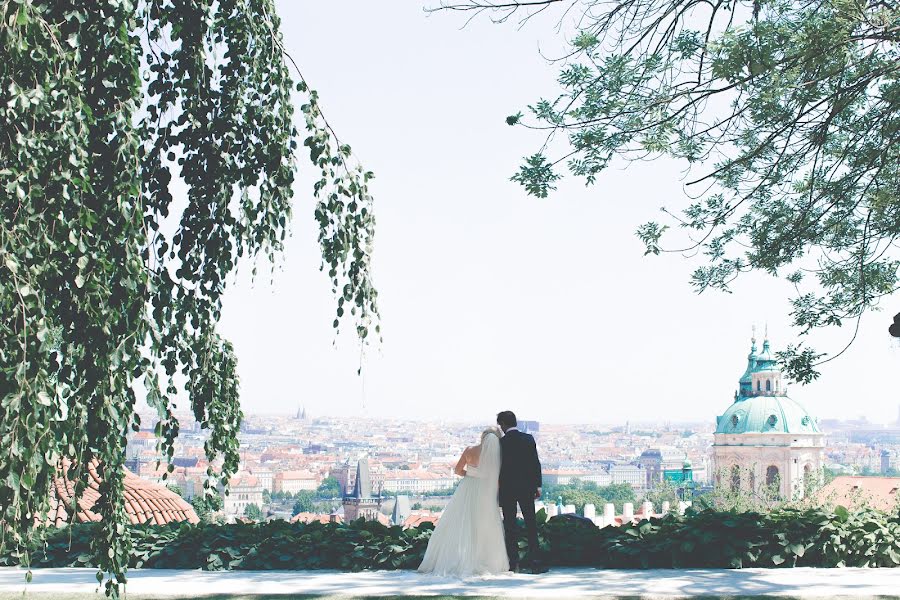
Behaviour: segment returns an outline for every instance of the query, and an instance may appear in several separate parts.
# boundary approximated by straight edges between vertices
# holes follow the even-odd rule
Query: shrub
[[[834,512],[820,509],[786,509],[764,513],[705,510],[600,529],[587,520],[568,515],[547,520],[542,510],[539,514],[539,537],[549,565],[618,568],[786,567],[799,566],[826,567],[892,567],[900,565],[900,518],[870,509],[851,512],[839,506]],[[427,523],[417,528],[389,527],[376,522],[328,523],[290,523],[284,520],[261,523],[137,526],[130,530],[135,544],[128,567],[222,570],[270,570],[335,569],[350,571],[370,569],[414,569],[421,563],[433,526]],[[32,549],[27,558],[11,548],[0,553],[0,565],[29,564],[33,567],[98,567],[90,547],[97,524],[80,524],[47,532],[40,547]],[[525,536],[520,534],[520,551],[525,551]]]

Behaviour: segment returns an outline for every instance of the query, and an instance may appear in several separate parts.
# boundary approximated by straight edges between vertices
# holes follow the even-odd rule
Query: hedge
[[[620,527],[597,528],[591,522],[568,515],[545,521],[541,512],[539,530],[542,548],[548,565],[617,568],[646,568],[837,567],[844,566],[893,567],[900,564],[900,518],[869,509],[850,512],[840,506],[834,511],[784,509],[768,513],[699,511],[682,516],[671,515]],[[368,569],[415,569],[421,561],[434,526],[427,524],[406,530],[373,522],[292,524],[283,520],[257,524],[140,526],[131,529],[134,546],[129,567],[219,570],[270,570],[335,569],[353,571]],[[97,525],[83,524],[48,532],[42,546],[29,552],[31,567],[96,566],[89,546]],[[26,561],[15,550],[0,551],[0,565],[19,565]]]

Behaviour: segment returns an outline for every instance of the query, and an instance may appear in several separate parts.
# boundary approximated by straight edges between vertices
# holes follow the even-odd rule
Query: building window
[[[766,390],[767,392],[771,392],[772,391],[771,380],[767,379],[766,382]]]
[[[741,483],[741,477],[740,468],[737,464],[732,467],[731,480],[731,489],[734,493],[740,491]]]
[[[757,391],[761,391],[761,381],[759,380],[757,380]]]
[[[766,473],[766,485],[771,488],[777,486],[779,481],[779,470],[777,466],[772,465],[767,468]]]

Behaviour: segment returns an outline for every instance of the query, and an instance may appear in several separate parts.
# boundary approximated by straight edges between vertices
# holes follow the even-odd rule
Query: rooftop
[[[144,480],[125,469],[125,510],[132,524],[149,523],[160,525],[172,522],[183,522],[198,523],[199,519],[191,506],[177,494],[161,485]],[[50,516],[51,523],[57,526],[63,526],[72,520],[70,509],[74,495],[74,482],[67,477],[68,461],[64,461],[63,467],[54,479]],[[88,465],[88,485],[79,501],[74,520],[78,522],[94,522],[102,520],[100,515],[92,510],[99,497],[99,488],[101,479],[97,470],[99,463],[95,460]]]
[[[884,511],[895,511],[900,505],[900,477],[837,476],[819,491],[818,497],[823,501],[852,508],[862,504]]]

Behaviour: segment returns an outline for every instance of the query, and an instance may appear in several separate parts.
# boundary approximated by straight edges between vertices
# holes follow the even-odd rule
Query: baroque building
[[[802,405],[788,397],[776,359],[772,357],[768,338],[764,340],[761,353],[757,353],[756,340],[753,336],[746,370],[741,378],[732,404],[717,420],[713,448],[713,466],[717,484],[730,487],[734,491],[756,492],[767,487],[784,499],[802,498],[810,484],[821,481],[824,459],[824,434],[820,432],[817,421]]]

